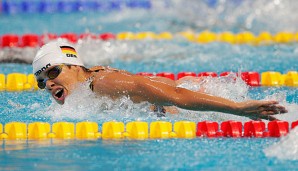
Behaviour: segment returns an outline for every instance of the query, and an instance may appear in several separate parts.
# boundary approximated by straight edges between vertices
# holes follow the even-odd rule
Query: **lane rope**
[[[198,33],[187,31],[185,32],[180,32],[176,33],[166,32],[157,33],[151,32],[139,32],[135,33],[131,32],[123,32],[115,34],[113,33],[102,33],[98,34],[94,33],[84,33],[78,34],[69,32],[58,35],[54,33],[47,33],[39,35],[40,34],[30,33],[21,35],[15,34],[4,34],[0,36],[1,40],[0,47],[5,48],[20,47],[18,48],[31,47],[38,47],[51,40],[62,38],[67,40],[72,43],[76,43],[80,40],[100,40],[104,41],[113,40],[164,40],[183,39],[191,42],[204,44],[217,42],[226,43],[237,45],[245,44],[254,45],[286,44],[297,43],[298,41],[298,33],[286,32],[279,32],[275,34],[272,34],[266,31],[264,31],[257,35],[251,32],[245,31],[247,32],[234,33],[226,31],[224,32],[219,32],[203,31]]]
[[[161,72],[157,73],[143,72],[136,73],[136,75],[149,76],[156,76],[165,77],[173,80],[177,80],[182,78],[186,76],[201,77],[214,77],[212,78],[221,77],[225,77],[231,74],[235,75],[241,78],[248,86],[253,87],[265,86],[270,87],[274,86],[275,87],[285,86],[292,87],[298,87],[298,71],[288,71],[287,73],[283,74],[279,72],[271,71],[264,72],[260,73],[252,71],[248,71],[246,72],[237,73],[233,72],[223,72],[219,74],[215,72],[198,72],[200,73],[192,72],[180,72],[176,74],[169,72]],[[14,73],[10,73],[6,75],[0,73],[0,91],[31,91],[38,90],[37,82],[33,74]]]
[[[267,123],[260,121],[248,121],[243,124],[239,121],[228,120],[220,123],[211,121],[204,121],[196,123],[191,121],[177,121],[173,123],[166,121],[154,121],[149,123],[142,121],[132,121],[127,123],[114,121],[104,122],[100,131],[97,123],[88,121],[75,123],[71,122],[57,122],[52,124],[52,125],[46,122],[33,122],[27,124],[23,122],[9,122],[4,125],[0,124],[0,139],[13,140],[34,140],[54,138],[57,139],[100,139],[98,138],[107,139],[144,139],[175,138],[191,138],[206,137],[211,138],[230,137],[234,138],[249,137],[259,138],[272,137],[281,137],[286,135],[298,125],[298,120],[291,123],[291,127],[287,121],[274,120]]]

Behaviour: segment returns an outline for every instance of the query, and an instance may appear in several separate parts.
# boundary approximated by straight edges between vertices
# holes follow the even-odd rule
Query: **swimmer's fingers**
[[[258,112],[259,114],[264,115],[272,115],[286,113],[288,112],[284,106],[278,105],[270,105],[266,106],[262,105],[264,106],[259,107]]]
[[[282,113],[286,113],[287,111],[284,107],[280,106],[272,106],[268,108],[267,107],[265,111],[264,109],[259,111],[257,118],[258,119],[263,119],[271,121],[273,120],[277,120],[277,118],[271,115],[281,114]]]
[[[261,116],[260,115],[259,120],[263,119],[271,121],[275,120],[279,120],[277,118],[269,115],[270,116]]]
[[[288,112],[284,106],[278,105],[278,102],[276,101],[261,101],[253,100],[251,101],[243,102],[242,104],[243,106],[242,115],[246,116],[254,120],[266,119],[267,120],[276,120],[276,118],[271,115],[286,113]]]
[[[244,105],[243,110],[244,114],[254,114],[254,113],[262,115],[272,115],[276,114],[287,113],[288,112],[284,106],[278,105],[278,102],[274,101],[248,101],[243,103]]]
[[[285,113],[289,112],[282,106],[271,106],[267,108],[264,108],[258,111],[256,115],[257,115],[257,120],[263,119],[271,121],[275,120],[279,120],[275,117],[271,115],[273,115]]]
[[[275,117],[270,115],[258,115],[256,114],[249,117],[249,118],[256,121],[262,121],[262,119],[271,121],[275,120],[279,120]]]

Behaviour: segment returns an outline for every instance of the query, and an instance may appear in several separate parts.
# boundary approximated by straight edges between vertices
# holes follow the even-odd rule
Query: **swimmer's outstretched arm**
[[[125,73],[115,72],[107,74],[104,77],[96,76],[101,79],[94,79],[94,91],[100,94],[108,95],[113,97],[128,96],[135,101],[147,101],[153,104],[167,106],[173,105],[185,109],[200,111],[214,111],[227,113],[254,118],[270,119],[271,120],[275,119],[272,115],[282,113],[286,113],[287,111],[283,106],[279,106],[277,101],[263,101],[253,100],[239,103],[223,98],[189,90],[154,80],[147,77],[132,75]]]

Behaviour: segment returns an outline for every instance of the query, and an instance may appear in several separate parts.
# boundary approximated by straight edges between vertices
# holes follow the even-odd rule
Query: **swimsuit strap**
[[[120,70],[114,68],[102,66],[95,66],[90,68],[89,67],[88,71],[95,72],[106,71],[106,70],[110,71],[119,72]],[[94,88],[93,81],[94,76],[91,77],[87,80],[90,80],[90,84],[89,86],[92,91],[93,91]]]
[[[88,71],[95,72],[97,72],[105,70],[105,67],[101,66],[94,66],[96,67],[92,67],[88,69]],[[90,76],[92,77],[88,78],[87,82],[88,80],[90,82],[89,87],[93,92],[94,88],[93,81],[94,76]]]
[[[89,87],[91,90],[92,92],[94,88],[93,82],[92,80],[89,85]]]

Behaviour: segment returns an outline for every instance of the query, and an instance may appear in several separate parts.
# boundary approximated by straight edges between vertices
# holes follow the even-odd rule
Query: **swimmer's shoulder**
[[[93,76],[89,85],[90,89],[97,95],[102,96],[107,96],[113,99],[116,99],[124,95],[127,95],[128,91],[126,90],[131,90],[133,85],[131,80],[134,79],[133,76],[135,74],[131,74],[126,71],[116,69],[108,68],[109,69],[102,70],[98,72],[93,72],[92,75]],[[135,97],[131,96],[129,97],[132,99]]]
[[[126,76],[134,75],[124,70],[122,70],[110,67],[102,66],[96,66],[91,68],[87,69],[92,73],[92,78],[90,84],[90,89],[93,91],[99,90],[102,91],[106,91],[111,89],[111,88],[116,86],[114,81],[119,79],[120,78],[125,80]]]

